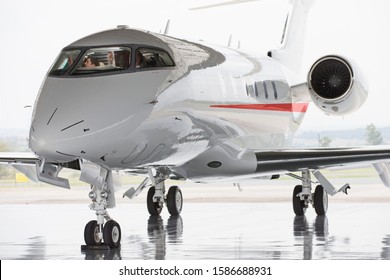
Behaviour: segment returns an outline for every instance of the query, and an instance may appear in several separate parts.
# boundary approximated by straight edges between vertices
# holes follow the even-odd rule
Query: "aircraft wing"
[[[0,163],[8,163],[12,164],[16,163],[23,164],[31,164],[35,165],[35,164],[39,159],[34,153],[30,152],[21,152],[19,153],[0,153]]]
[[[343,166],[353,164],[366,163],[371,164],[381,162],[390,161],[390,147],[382,148],[359,147],[357,148],[325,148],[303,149],[299,150],[291,149],[268,151],[256,151],[255,153],[258,164],[257,171],[298,171],[305,168],[312,169],[322,169],[337,166]]]
[[[21,152],[19,153],[0,153],[0,164],[9,164],[14,168],[25,175],[26,177],[35,182],[38,182],[39,180],[37,176],[36,162],[40,161],[39,160],[39,159],[34,153],[30,152]]]
[[[257,172],[262,173],[270,172],[281,173],[285,173],[304,170],[304,169],[317,170],[326,168],[356,166],[373,165],[385,186],[390,188],[390,147],[381,146],[377,147],[338,148],[323,148],[305,149],[299,150],[291,149],[268,151],[255,151],[257,162]],[[313,174],[318,178],[315,172]]]

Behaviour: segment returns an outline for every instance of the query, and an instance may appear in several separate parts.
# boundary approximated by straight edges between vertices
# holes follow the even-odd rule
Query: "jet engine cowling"
[[[352,112],[360,108],[367,98],[367,91],[366,86],[357,68],[344,58],[332,55],[323,57],[316,61],[311,68],[308,75],[308,85],[312,101],[314,102],[317,107],[327,114],[332,115],[344,115]]]

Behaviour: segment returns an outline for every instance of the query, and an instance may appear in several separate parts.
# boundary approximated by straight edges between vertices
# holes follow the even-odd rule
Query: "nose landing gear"
[[[119,225],[116,221],[112,220],[107,221],[104,225],[101,231],[102,226],[97,224],[97,220],[92,220],[85,225],[84,234],[84,239],[87,246],[98,246],[104,244],[111,248],[117,248],[120,246],[121,234],[121,229]],[[103,242],[104,239],[104,243]]]
[[[102,249],[117,248],[120,246],[121,236],[121,229],[118,223],[109,216],[107,209],[115,207],[115,201],[113,181],[112,172],[97,166],[85,164],[83,167],[82,173],[80,180],[91,184],[91,190],[88,197],[93,201],[90,205],[90,209],[95,211],[96,215],[96,220],[92,220],[86,224],[84,231],[84,239],[87,246],[82,246],[82,249]]]

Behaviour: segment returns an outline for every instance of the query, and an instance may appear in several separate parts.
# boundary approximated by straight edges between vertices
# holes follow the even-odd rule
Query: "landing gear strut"
[[[107,211],[108,208],[115,208],[115,203],[114,190],[112,172],[97,166],[84,164],[80,180],[91,184],[91,190],[88,197],[93,201],[90,205],[90,209],[95,211],[96,215],[96,220],[92,220],[86,224],[84,231],[84,239],[87,246],[100,246],[104,244],[110,248],[117,248],[120,246],[121,236],[121,229],[119,225],[116,221],[112,220]]]

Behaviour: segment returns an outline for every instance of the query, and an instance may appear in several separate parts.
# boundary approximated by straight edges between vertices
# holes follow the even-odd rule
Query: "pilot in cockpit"
[[[83,67],[88,68],[92,68],[98,66],[99,66],[99,64],[98,60],[94,57],[88,57],[88,56],[84,59],[83,66]]]
[[[107,65],[114,66],[115,66],[115,56],[113,51],[109,51],[107,54]]]
[[[157,61],[155,56],[150,56],[147,60],[147,67],[157,67]]]
[[[143,66],[144,59],[142,53],[138,51],[136,55],[136,68],[142,68]]]

